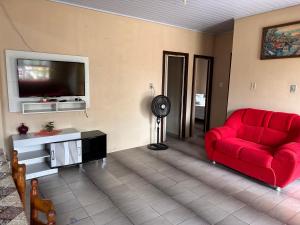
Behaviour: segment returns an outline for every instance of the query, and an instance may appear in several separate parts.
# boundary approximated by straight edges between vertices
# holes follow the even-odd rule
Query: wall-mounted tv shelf
[[[22,113],[25,114],[47,113],[60,112],[80,111],[82,111],[86,110],[87,106],[85,101],[70,101],[62,102],[56,101],[58,102],[25,102],[21,103],[22,107]]]
[[[88,57],[54,54],[35,52],[18,51],[10,50],[5,50],[6,60],[6,70],[7,82],[8,98],[9,112],[32,113],[66,112],[69,111],[81,111],[90,107],[89,86],[89,61]],[[64,63],[75,63],[84,64],[84,79],[72,79],[72,81],[78,80],[82,89],[82,82],[84,82],[84,95],[81,93],[69,93],[57,92],[57,100],[67,100],[67,102],[61,103],[52,102],[41,105],[40,101],[43,96],[47,96],[49,97],[53,96],[56,91],[54,90],[50,90],[50,94],[46,93],[38,93],[34,85],[29,88],[34,89],[35,93],[30,93],[28,96],[34,95],[31,97],[27,97],[20,94],[18,66],[18,61],[19,59],[32,61],[35,60],[39,62],[43,61],[50,62],[52,61]],[[72,103],[76,98],[86,102],[83,104],[79,102]],[[22,109],[24,103],[37,103],[37,105],[31,104],[24,105],[24,110]],[[64,82],[57,82],[62,86]],[[67,74],[63,78],[68,79]],[[72,89],[75,84],[72,83]]]

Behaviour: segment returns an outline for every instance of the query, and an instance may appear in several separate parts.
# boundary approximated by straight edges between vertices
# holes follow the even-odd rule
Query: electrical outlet
[[[295,93],[297,88],[297,85],[293,84],[291,84],[290,87],[290,93]]]
[[[153,89],[153,83],[149,83],[149,88],[152,89]]]

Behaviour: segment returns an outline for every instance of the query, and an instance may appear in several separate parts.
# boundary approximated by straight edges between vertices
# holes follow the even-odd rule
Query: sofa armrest
[[[214,128],[207,132],[205,136],[205,147],[207,154],[208,158],[212,160],[213,158],[213,153],[215,149],[215,145],[216,141],[225,138],[236,137],[236,135],[237,131],[234,129],[228,126],[224,126],[222,127]]]
[[[288,160],[291,162],[300,162],[300,143],[296,142],[290,142],[285,144],[284,144],[277,148],[274,153],[274,158],[281,159],[283,156],[283,159]]]
[[[277,148],[274,153],[274,158],[272,162],[272,167],[276,176],[276,186],[283,187],[292,181],[300,176],[300,171],[298,168],[300,164],[300,143],[296,142],[289,142]]]
[[[236,137],[237,131],[234,129],[228,126],[224,126],[222,127],[214,128],[209,131],[210,132],[216,133],[215,134],[218,139],[219,139],[231,137]]]

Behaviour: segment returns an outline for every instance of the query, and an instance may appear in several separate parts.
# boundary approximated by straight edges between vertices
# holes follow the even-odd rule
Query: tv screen
[[[84,63],[75,62],[53,61],[46,60],[26,59],[17,59],[17,70],[19,90],[19,97],[48,97],[71,96],[85,96],[85,72]]]

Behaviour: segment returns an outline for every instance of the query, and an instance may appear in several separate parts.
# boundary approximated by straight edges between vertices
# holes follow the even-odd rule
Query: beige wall
[[[22,50],[29,50],[18,35],[0,7],[0,57],[1,77],[3,89],[1,94],[3,103],[4,123],[4,132],[5,138],[16,132],[16,128],[21,122],[25,122],[32,131],[38,131],[45,122],[53,120],[58,128],[73,127],[83,130],[100,129],[108,134],[108,150],[113,151],[148,144],[150,140],[150,130],[151,122],[149,106],[150,95],[149,82],[153,83],[156,89],[156,93],[160,94],[162,75],[162,54],[164,50],[190,53],[188,86],[191,87],[192,73],[192,56],[195,54],[212,55],[214,36],[182,29],[94,11],[43,0],[0,0],[5,7],[13,22],[31,47],[33,51],[41,52],[88,56],[90,61],[90,84],[91,106],[88,112],[90,118],[85,118],[83,113],[76,112],[36,115],[23,115],[19,113],[9,113],[8,109],[4,52],[5,49]],[[189,121],[191,88],[189,88],[187,112],[187,121]]]
[[[274,110],[290,112],[300,113],[300,107],[299,103],[300,95],[300,59],[296,58],[265,60],[260,60],[261,39],[263,27],[300,20],[300,6],[296,6],[250,17],[237,20],[235,23],[231,77],[230,82],[229,101],[228,110],[231,111],[243,107],[251,107]],[[293,95],[289,91],[289,84],[298,84],[298,90]],[[250,90],[250,82],[257,82],[256,89],[253,91]]]
[[[213,81],[212,94],[211,109],[211,113],[210,126],[214,127],[222,125],[226,119],[227,110],[228,88],[230,73],[230,63],[232,48],[233,35],[232,31],[227,33],[223,33],[216,35],[215,41],[214,52],[214,68]]]

